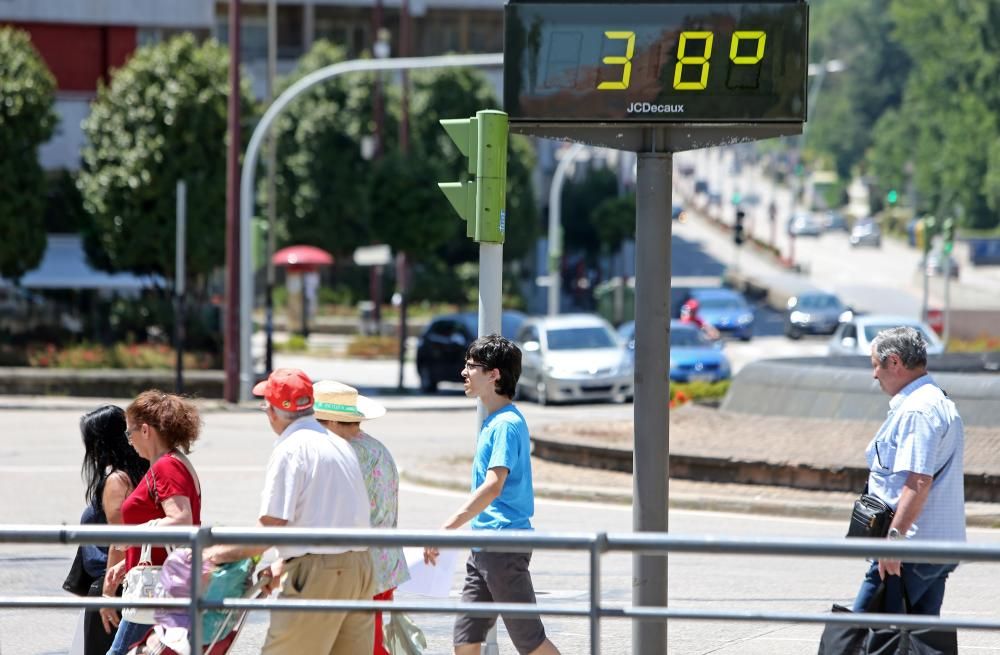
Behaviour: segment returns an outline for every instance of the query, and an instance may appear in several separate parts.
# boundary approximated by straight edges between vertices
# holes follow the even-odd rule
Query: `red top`
[[[161,503],[166,499],[176,496],[186,496],[191,504],[193,524],[200,525],[201,500],[194,480],[185,463],[172,451],[165,454],[158,459],[124,502],[121,509],[123,524],[128,525],[138,525],[153,519],[166,518]],[[132,568],[139,562],[141,546],[130,546],[126,553],[126,571]],[[153,547],[152,552],[152,564],[162,564],[166,557],[166,550],[161,547]]]

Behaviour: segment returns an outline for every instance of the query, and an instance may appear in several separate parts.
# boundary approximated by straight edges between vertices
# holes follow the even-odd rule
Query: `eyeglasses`
[[[484,371],[488,370],[487,366],[483,364],[466,362],[462,370],[470,371],[475,368],[479,368]]]
[[[132,440],[131,434],[139,430],[141,426],[137,427],[127,428],[124,433],[126,439],[130,444]]]

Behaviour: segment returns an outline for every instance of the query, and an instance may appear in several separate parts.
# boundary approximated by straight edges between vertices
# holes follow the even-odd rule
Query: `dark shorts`
[[[483,552],[472,552],[466,563],[467,573],[462,594],[462,602],[535,603],[536,599],[529,571],[531,553]],[[511,617],[503,616],[504,624],[518,653],[525,655],[537,649],[546,639],[544,628],[539,617]],[[497,615],[488,616],[473,616],[459,615],[454,623],[454,645],[483,643],[491,627],[496,623]]]

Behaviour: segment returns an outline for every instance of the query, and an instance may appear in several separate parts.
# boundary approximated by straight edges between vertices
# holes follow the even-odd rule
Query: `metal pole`
[[[548,240],[548,299],[547,312],[549,316],[559,315],[559,302],[561,286],[560,274],[560,266],[562,254],[561,223],[561,193],[565,176],[569,167],[584,148],[583,144],[575,143],[565,154],[556,167],[550,186],[549,201]]]
[[[211,535],[211,527],[199,527],[192,544],[191,557],[190,591],[191,603],[189,609],[190,628],[189,633],[190,652],[194,654],[202,652],[203,627],[201,622],[202,584],[201,576],[203,549],[207,545]]]
[[[276,247],[276,190],[275,177],[277,161],[277,140],[272,136],[268,141],[267,185],[268,207],[268,217],[266,259],[265,326],[266,333],[265,356],[265,374],[269,374],[273,369],[273,345],[274,315],[273,296],[276,278],[276,272],[272,257]],[[277,69],[277,0],[268,0],[267,12],[268,30],[267,94],[268,102],[274,98]]]
[[[259,152],[264,138],[277,116],[298,96],[313,86],[331,78],[347,73],[390,70],[462,67],[494,67],[503,65],[503,53],[459,55],[379,60],[356,60],[330,65],[303,77],[282,93],[267,109],[252,133],[243,161],[239,187],[240,195],[240,232],[239,270],[242,283],[239,288],[240,296],[239,348],[240,353],[239,394],[242,399],[251,399],[252,379],[250,342],[251,336],[251,314],[253,307],[253,273],[250,252],[250,234],[251,220],[254,207],[255,175]]]
[[[922,302],[920,319],[926,323],[928,316],[929,292],[928,257],[929,250],[925,248],[921,262],[923,277]],[[931,235],[925,233],[925,237],[929,242]]]
[[[645,532],[666,532],[668,525],[669,386],[668,382],[671,258],[671,220],[664,220],[671,209],[672,153],[652,151],[638,153],[636,198],[637,202],[636,221],[637,267],[635,293],[635,336],[636,340],[634,422],[633,530]],[[667,556],[633,555],[633,605],[667,606]],[[667,621],[634,621],[632,627],[633,653],[637,655],[661,655],[667,652]]]
[[[184,304],[186,269],[186,183],[182,180],[178,180],[176,187],[176,233],[175,256],[175,340],[176,362],[175,393],[179,394],[183,393],[183,358],[185,335],[185,308]]]
[[[502,295],[502,272],[503,244],[480,243],[478,323],[478,337],[501,333]],[[481,650],[481,655],[500,655],[496,624],[489,630]],[[478,435],[487,415],[481,399],[477,403],[477,421],[475,434]]]
[[[396,254],[396,262],[397,287],[400,298],[399,311],[399,364],[397,389],[401,391],[404,387],[404,374],[407,334],[407,307],[408,267],[406,253],[401,251]]]
[[[241,273],[242,257],[250,257],[249,225],[241,226],[238,204],[240,197],[239,153],[241,141],[240,130],[240,12],[241,0],[229,0],[229,22],[228,37],[229,55],[228,85],[229,93],[227,115],[228,122],[226,224],[226,305],[224,335],[224,399],[229,402],[237,402],[241,394],[241,376],[246,379],[249,388],[252,364],[249,357],[249,336],[246,343],[247,356],[245,360],[241,355],[242,338],[241,328],[250,322],[251,303],[242,304]]]
[[[944,303],[943,332],[942,336],[946,349],[950,336],[950,284],[951,262],[951,253],[944,253],[945,259],[943,266],[944,286]]]
[[[601,632],[600,627],[601,613],[601,549],[606,541],[605,533],[600,533],[595,543],[591,545],[590,554],[590,629],[591,655],[600,655],[601,649]]]

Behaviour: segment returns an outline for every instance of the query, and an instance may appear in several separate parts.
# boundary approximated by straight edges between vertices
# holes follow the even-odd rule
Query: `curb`
[[[687,510],[760,515],[840,521],[847,525],[850,513],[850,504],[833,504],[803,500],[782,500],[762,498],[743,498],[711,494],[671,493],[668,500],[670,508]],[[538,482],[534,487],[536,497],[545,499],[614,504],[627,506],[632,504],[632,491],[605,487],[564,486]],[[400,479],[411,484],[459,492],[469,492],[469,483],[441,474],[422,472],[416,473],[400,468]],[[976,512],[967,507],[966,523],[967,527],[1000,528],[1000,508],[995,512]]]
[[[114,404],[124,407],[133,401],[133,397],[117,398],[96,396],[92,397],[76,396],[0,396],[0,411],[57,411],[61,410],[87,412],[102,404]],[[418,404],[410,405],[405,402],[397,402],[398,397],[371,395],[390,411],[409,412],[428,412],[435,411],[446,412],[470,410],[475,407],[464,398],[454,403],[440,402],[422,402]],[[258,412],[258,401],[248,401],[231,404],[219,399],[191,397],[200,409],[206,412]]]

